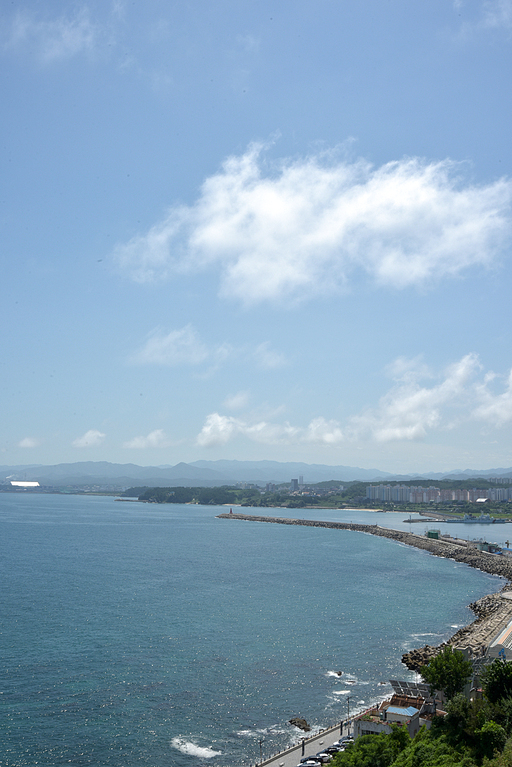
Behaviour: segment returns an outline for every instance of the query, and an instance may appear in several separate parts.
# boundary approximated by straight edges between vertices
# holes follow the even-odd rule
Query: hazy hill
[[[45,466],[0,466],[0,480],[11,479],[37,481],[44,486],[81,485],[111,485],[123,487],[136,483],[151,486],[188,485],[192,482],[196,485],[221,485],[226,483],[226,478],[213,470],[197,468],[181,462],[173,467],[144,467],[133,464],[118,464],[107,462],[76,462]]]
[[[368,482],[381,482],[417,479],[463,479],[495,476],[512,477],[512,468],[505,468],[481,470],[457,470],[447,473],[435,473],[395,475],[375,469],[294,462],[221,460],[215,461],[194,461],[189,464],[181,462],[174,466],[141,466],[134,464],[117,464],[104,461],[65,463],[47,466],[33,465],[0,466],[0,482],[7,483],[10,479],[34,481],[46,486],[78,486],[90,485],[125,488],[131,485],[164,486],[215,486],[245,482],[263,485],[268,482],[279,484],[289,482],[302,476],[305,484],[332,480],[347,482],[356,480]]]
[[[238,461],[220,460],[216,461],[198,461],[188,464],[182,462],[174,466],[140,466],[133,464],[119,464],[107,462],[85,462],[65,463],[54,465],[0,466],[0,480],[12,479],[37,481],[46,486],[73,485],[107,485],[126,486],[132,484],[155,486],[218,485],[245,482],[263,484],[268,482],[281,483],[303,476],[305,484],[331,480],[348,481],[357,479],[370,481],[387,479],[390,475],[381,471],[342,466],[270,461]]]
[[[213,470],[238,481],[283,483],[303,475],[305,483],[312,483],[330,480],[338,480],[343,481],[384,479],[390,477],[390,474],[376,469],[365,469],[340,465],[335,466],[297,462],[256,461],[219,460],[215,461],[200,460],[189,464],[197,468]]]

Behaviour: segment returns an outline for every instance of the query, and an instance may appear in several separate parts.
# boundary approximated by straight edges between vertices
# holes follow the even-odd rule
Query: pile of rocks
[[[495,593],[483,597],[475,602],[469,604],[469,607],[479,619],[486,619],[498,611],[502,606],[503,602],[501,593]]]
[[[429,663],[431,659],[438,655],[442,648],[446,646],[446,642],[441,644],[442,645],[436,646],[425,645],[423,648],[415,649],[402,655],[402,663],[409,669],[418,672],[421,668]]]
[[[311,729],[306,720],[300,717],[293,717],[293,718],[289,720],[289,723],[305,732],[309,732]]]
[[[497,592],[483,597],[469,606],[477,616],[476,620],[468,626],[459,629],[447,642],[435,647],[429,645],[406,653],[402,657],[402,662],[411,670],[418,671],[421,666],[425,665],[447,645],[462,649],[468,649],[474,658],[484,653],[493,639],[512,619],[512,601],[503,597],[503,592]]]

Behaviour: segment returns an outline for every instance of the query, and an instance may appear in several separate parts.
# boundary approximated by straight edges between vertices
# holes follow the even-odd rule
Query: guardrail
[[[282,751],[279,751],[254,764],[254,767],[268,767],[274,762],[278,760],[283,761],[285,757],[300,749],[303,756],[307,745],[332,733],[339,729],[340,735],[343,735],[343,731],[350,732],[350,726],[354,721],[362,716],[378,709],[378,704],[375,704],[362,711],[357,712],[348,718],[328,727],[323,729],[311,736],[302,738],[300,742]]]

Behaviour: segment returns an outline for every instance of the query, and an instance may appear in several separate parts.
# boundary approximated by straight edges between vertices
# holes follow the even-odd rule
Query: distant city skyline
[[[512,62],[512,0],[436,0],[424,5],[398,0],[392,4],[299,0],[293,5],[266,1],[178,4],[85,1],[77,7],[59,0],[27,1],[2,8],[0,53],[3,65],[1,134],[3,142],[1,220],[4,259],[0,287],[3,316],[1,464],[9,465],[93,460],[154,465],[224,459],[289,461],[378,468],[399,475],[512,465],[512,327],[508,286],[512,283],[512,156],[508,75]]]

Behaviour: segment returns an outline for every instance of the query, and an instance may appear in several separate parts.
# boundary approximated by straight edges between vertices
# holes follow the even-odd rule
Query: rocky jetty
[[[327,528],[360,532],[386,538],[427,551],[433,555],[451,559],[490,574],[504,578],[508,583],[500,592],[485,596],[476,602],[469,605],[477,617],[473,623],[457,631],[447,642],[435,647],[429,645],[410,651],[403,656],[402,660],[409,669],[416,670],[426,664],[447,644],[461,648],[467,648],[472,656],[480,656],[492,639],[512,618],[512,593],[508,590],[512,588],[512,558],[480,551],[466,541],[445,539],[433,539],[412,533],[385,528],[375,525],[271,517],[232,513],[219,515],[219,518]]]
[[[512,558],[480,551],[465,542],[445,539],[434,539],[408,532],[394,530],[376,525],[296,519],[230,513],[217,515],[221,519],[241,520],[281,524],[306,526],[345,530],[365,533],[398,541],[398,542],[428,551],[434,555],[452,559],[491,574],[500,576],[512,582]]]

